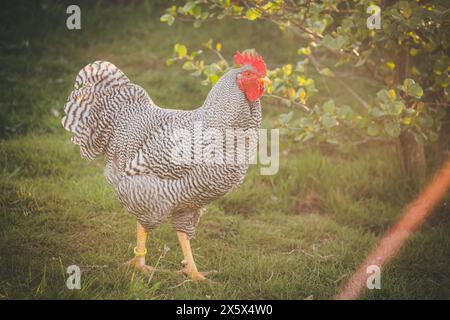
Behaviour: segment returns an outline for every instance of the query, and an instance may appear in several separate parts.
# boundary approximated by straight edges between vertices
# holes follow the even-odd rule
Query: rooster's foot
[[[215,270],[212,271],[202,272],[197,271],[196,267],[189,266],[186,261],[182,260],[183,269],[178,272],[182,274],[189,277],[194,281],[195,281],[209,280],[205,277],[219,272]]]
[[[133,267],[137,270],[141,271],[142,272],[146,275],[149,276],[157,270],[153,267],[145,264],[145,259],[143,262],[141,258],[142,257],[135,257],[124,263],[126,266]]]

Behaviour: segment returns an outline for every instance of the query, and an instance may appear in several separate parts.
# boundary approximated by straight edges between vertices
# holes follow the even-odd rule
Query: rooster
[[[103,154],[105,161],[105,178],[113,187],[119,200],[127,210],[137,218],[137,244],[134,249],[134,258],[126,263],[145,273],[151,273],[154,269],[145,263],[147,233],[169,219],[177,233],[184,257],[182,272],[193,280],[204,280],[206,273],[197,270],[189,242],[194,234],[204,206],[224,195],[242,182],[249,165],[249,161],[227,161],[222,157],[215,161],[177,161],[173,151],[180,144],[178,132],[183,132],[182,136],[191,135],[191,145],[182,144],[183,149],[189,151],[199,146],[207,148],[213,144],[202,139],[202,132],[196,134],[196,126],[201,123],[203,130],[213,129],[222,134],[231,129],[258,130],[261,122],[261,110],[260,99],[263,94],[266,77],[266,65],[258,54],[241,53],[237,52],[234,57],[234,62],[239,67],[226,72],[212,88],[202,106],[192,111],[165,109],[157,106],[143,88],[131,82],[124,73],[111,63],[104,61],[96,61],[84,67],[77,75],[74,87],[64,108],[65,115],[62,120],[63,127],[72,133],[72,142],[79,146],[81,157],[91,160]],[[257,144],[250,144],[244,151],[240,150],[233,160],[242,156],[239,152],[254,152]],[[237,146],[233,137],[231,145]],[[196,155],[186,158],[192,160]]]

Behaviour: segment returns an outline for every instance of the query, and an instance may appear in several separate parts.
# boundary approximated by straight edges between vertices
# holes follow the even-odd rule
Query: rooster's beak
[[[262,86],[265,86],[263,85],[267,86],[271,83],[270,79],[266,76],[264,78],[260,78],[258,79]]]
[[[266,84],[270,84],[271,80],[266,76],[264,78],[260,78],[260,80]]]

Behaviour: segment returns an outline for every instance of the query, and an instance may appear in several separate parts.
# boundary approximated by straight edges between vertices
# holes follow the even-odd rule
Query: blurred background
[[[381,30],[366,27],[368,1],[329,1],[319,4],[308,1],[205,1],[116,1],[8,1],[2,4],[0,38],[0,298],[121,299],[331,299],[406,206],[449,156],[448,51],[448,4],[444,1],[381,1]],[[213,283],[193,284],[174,274],[156,274],[150,279],[126,269],[122,264],[133,254],[135,219],[126,213],[104,179],[102,159],[90,163],[82,159],[60,124],[63,107],[79,69],[94,60],[106,60],[115,64],[134,82],[144,87],[159,107],[192,109],[201,105],[214,82],[226,71],[235,51],[254,49],[264,57],[272,82],[262,100],[264,128],[280,128],[280,171],[274,176],[260,176],[258,166],[252,167],[242,187],[209,206],[192,244],[199,270],[219,269]],[[363,299],[448,299],[450,295],[450,240],[449,195],[389,265],[382,272],[382,289],[365,292]],[[174,270],[180,267],[181,253],[173,230],[167,225],[149,234],[149,263]],[[66,268],[74,263],[82,269],[82,289],[68,290]],[[81,8],[81,30],[68,30],[66,7],[75,3]],[[164,246],[172,249],[164,255]]]

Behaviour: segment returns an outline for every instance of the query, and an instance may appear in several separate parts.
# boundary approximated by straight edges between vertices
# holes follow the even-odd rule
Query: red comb
[[[246,53],[243,54],[239,52],[235,52],[237,53],[234,56],[234,63],[238,65],[242,66],[247,64],[252,66],[258,74],[259,74],[263,77],[267,76],[266,75],[266,66],[264,61],[261,56],[259,56],[256,52],[255,55]]]

